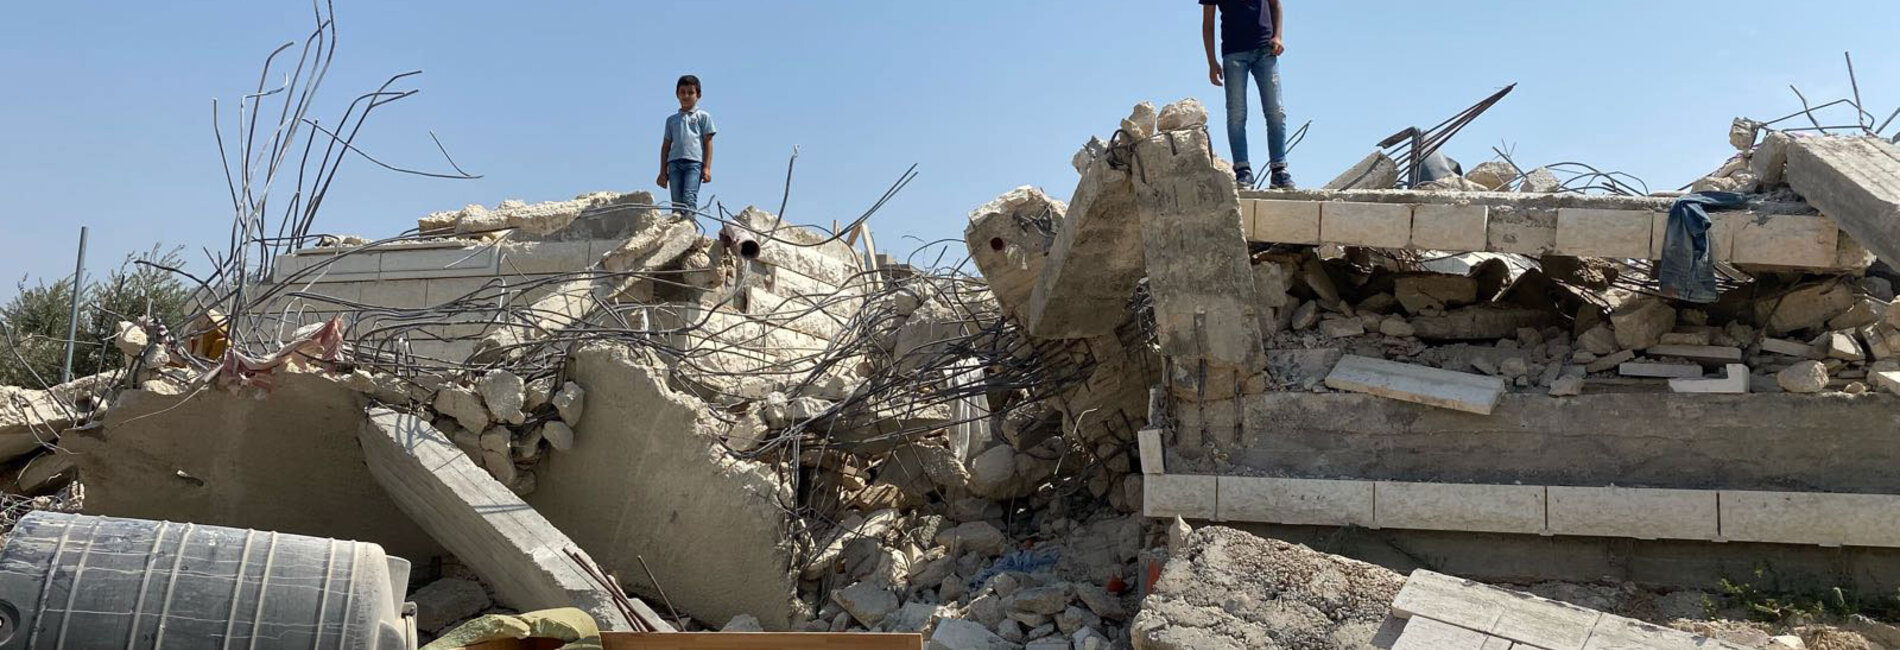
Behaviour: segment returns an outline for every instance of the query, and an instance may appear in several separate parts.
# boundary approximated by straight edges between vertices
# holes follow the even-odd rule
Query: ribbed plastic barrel
[[[21,519],[0,550],[0,650],[25,649],[189,648],[413,650],[412,623],[404,619],[401,600],[410,569],[408,561],[390,557],[376,544],[190,524],[40,512]]]

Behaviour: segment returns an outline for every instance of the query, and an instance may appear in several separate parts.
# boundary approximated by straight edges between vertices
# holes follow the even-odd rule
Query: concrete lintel
[[[1625,258],[1644,258],[1650,255],[1655,213],[1649,211],[1564,208],[1558,211],[1555,253],[1580,257]]]
[[[1498,378],[1346,354],[1333,368],[1324,381],[1329,388],[1367,393],[1383,397],[1479,414],[1490,414],[1503,394],[1503,381]]]
[[[1217,477],[1209,475],[1162,474],[1143,477],[1143,503],[1144,515],[1151,518],[1164,518],[1179,517],[1193,519],[1217,519]]]
[[[1380,528],[1535,534],[1545,534],[1546,490],[1543,486],[1381,482],[1376,485],[1375,524]]]
[[[1218,480],[1218,519],[1224,521],[1241,521],[1300,525],[1355,526],[1374,526],[1375,488],[1372,481],[1302,479],[1220,476]]]
[[[611,594],[587,576],[569,553],[587,556],[558,529],[472,461],[443,434],[421,418],[377,408],[358,432],[370,473],[404,512],[493,587],[503,604],[522,610],[572,606],[581,608],[609,629],[627,631],[635,629],[616,608]],[[636,599],[631,599],[644,622],[668,631],[666,622]]]
[[[1640,539],[1671,539],[1714,540],[1719,538],[1717,510],[1717,491],[1605,487],[1548,486],[1548,527],[1552,534],[1567,535],[1626,537]]]

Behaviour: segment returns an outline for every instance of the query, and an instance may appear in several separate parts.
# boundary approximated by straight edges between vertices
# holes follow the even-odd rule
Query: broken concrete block
[[[1621,350],[1612,354],[1602,357],[1590,362],[1585,366],[1586,372],[1592,373],[1605,371],[1618,367],[1622,364],[1630,361],[1635,358],[1636,354],[1633,350]]]
[[[1813,137],[1793,139],[1787,150],[1786,179],[1791,187],[1861,244],[1885,260],[1900,260],[1900,146],[1876,137]]]
[[[526,419],[521,407],[525,404],[525,386],[520,377],[506,370],[496,369],[485,373],[477,382],[475,388],[495,421],[513,424],[520,424]]]
[[[572,425],[580,422],[584,413],[586,390],[574,382],[565,382],[559,390],[550,401],[556,408],[562,420]]]
[[[1205,127],[1207,120],[1207,110],[1197,99],[1187,98],[1167,105],[1161,110],[1157,119],[1157,127],[1160,132],[1180,131]]]
[[[1890,370],[1869,372],[1869,378],[1876,389],[1892,394],[1900,394],[1900,371]]]
[[[1415,207],[1412,218],[1410,248],[1424,250],[1457,251],[1485,251],[1487,246],[1489,207],[1484,205],[1421,204]]]
[[[1344,245],[1402,249],[1410,245],[1411,235],[1412,204],[1398,204],[1348,202],[1326,202],[1321,205],[1320,238],[1322,242]]]
[[[1710,379],[1669,379],[1669,385],[1672,392],[1681,393],[1702,393],[1743,394],[1748,393],[1749,371],[1746,365],[1738,363],[1726,364],[1723,377]]]
[[[1293,244],[1320,244],[1321,214],[1321,203],[1316,201],[1256,200],[1249,201],[1252,212],[1253,232],[1252,241]]]
[[[1538,167],[1525,175],[1523,181],[1519,187],[1519,192],[1532,193],[1552,193],[1560,191],[1562,187],[1560,180],[1546,167]]]
[[[1394,279],[1394,295],[1397,301],[1408,313],[1417,314],[1429,309],[1443,310],[1477,303],[1477,281],[1472,277],[1446,274],[1407,274]]]
[[[1851,285],[1843,281],[1832,280],[1800,286],[1777,295],[1758,298],[1754,304],[1756,322],[1765,323],[1765,330],[1773,336],[1802,330],[1818,328],[1851,308],[1856,300]]]
[[[1497,378],[1346,354],[1334,367],[1325,380],[1325,385],[1330,388],[1371,394],[1392,399],[1487,415],[1495,408],[1504,390],[1503,381]]]
[[[947,547],[952,555],[974,552],[988,556],[998,555],[1003,551],[1008,541],[1006,536],[993,525],[985,521],[973,521],[961,524],[955,527],[939,531],[933,541],[939,546]]]
[[[1889,303],[1869,298],[1862,298],[1845,312],[1827,321],[1827,328],[1831,330],[1850,330],[1880,322],[1884,319],[1889,307]]]
[[[996,635],[981,623],[953,618],[940,621],[933,632],[926,650],[1016,650],[1017,645]]]
[[[480,396],[473,391],[455,384],[446,384],[438,391],[433,402],[434,409],[439,413],[454,418],[465,429],[477,432],[487,430],[490,419],[489,412],[482,402]]]
[[[1759,347],[1764,352],[1803,358],[1818,358],[1826,355],[1819,352],[1810,344],[1774,338],[1765,338],[1760,341]]]
[[[1130,116],[1121,120],[1121,127],[1122,135],[1131,140],[1141,140],[1156,134],[1158,117],[1157,112],[1153,104],[1147,101],[1142,101],[1133,107]]]
[[[1684,364],[1637,362],[1626,362],[1618,366],[1618,375],[1633,377],[1664,378],[1699,378],[1703,376],[1703,370],[1700,365],[1692,364]]]
[[[1554,397],[1576,396],[1582,394],[1585,383],[1585,378],[1580,376],[1560,376],[1551,382],[1547,395]]]
[[[1662,345],[1655,345],[1646,349],[1644,354],[1654,357],[1675,357],[1713,364],[1739,362],[1742,358],[1742,352],[1740,348],[1720,346]]]
[[[426,585],[410,594],[407,599],[416,605],[416,629],[431,634],[439,634],[452,624],[471,618],[489,608],[493,603],[479,582],[472,580],[453,578],[442,578]]]
[[[1401,317],[1394,315],[1381,320],[1378,330],[1381,334],[1392,337],[1402,338],[1410,337],[1416,335],[1416,329],[1407,321]]]
[[[1519,177],[1519,172],[1511,163],[1501,160],[1493,160],[1475,166],[1465,174],[1465,178],[1479,184],[1491,191],[1502,191]]]
[[[1864,354],[1853,336],[1844,332],[1830,332],[1816,339],[1813,343],[1814,347],[1824,353],[1826,357],[1846,361],[1859,361],[1864,359]]]
[[[1615,353],[1620,349],[1614,333],[1608,325],[1598,325],[1585,331],[1578,339],[1579,345],[1585,350],[1599,357]]]
[[[1363,321],[1355,318],[1337,318],[1323,320],[1320,324],[1320,330],[1323,335],[1329,338],[1340,338],[1361,335],[1366,332]]]
[[[1776,374],[1776,383],[1783,390],[1793,393],[1819,393],[1827,387],[1829,380],[1828,372],[1825,365],[1817,361],[1808,360],[1795,363]]]
[[[1563,208],[1558,213],[1555,253],[1580,257],[1625,258],[1646,258],[1650,256],[1652,231],[1656,213],[1648,211]]]
[[[896,595],[886,586],[867,580],[842,589],[833,590],[830,595],[832,601],[840,606],[856,620],[868,627],[874,626],[883,621],[886,616],[898,609],[900,603]]]
[[[1674,329],[1677,315],[1676,310],[1660,298],[1646,296],[1626,302],[1609,315],[1618,345],[1622,349],[1641,350],[1655,345],[1659,342],[1661,335]]]
[[[574,443],[574,433],[571,427],[562,421],[548,421],[541,426],[540,433],[542,439],[546,440],[552,448],[558,451],[571,451]]]
[[[1392,189],[1398,183],[1399,171],[1397,164],[1382,152],[1375,151],[1362,160],[1325,185],[1322,189],[1333,190],[1362,189]]]
[[[1033,187],[1023,186],[1010,191],[971,212],[964,237],[971,257],[1005,312],[1020,319],[1043,270],[1052,240],[1051,234],[1061,229],[1067,206]]]

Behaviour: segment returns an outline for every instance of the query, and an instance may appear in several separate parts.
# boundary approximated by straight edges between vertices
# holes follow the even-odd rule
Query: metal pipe
[[[87,243],[88,227],[81,226],[78,251],[75,270],[70,287],[71,295],[65,356],[61,379],[62,385],[72,379],[72,368],[76,343],[77,327],[80,305],[80,297],[83,290],[82,286],[85,252]]]

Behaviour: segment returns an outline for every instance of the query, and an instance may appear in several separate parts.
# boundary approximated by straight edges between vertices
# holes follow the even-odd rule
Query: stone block
[[[1321,222],[1321,203],[1314,201],[1267,200],[1255,199],[1247,202],[1251,211],[1252,230],[1248,240],[1252,241],[1295,244],[1320,244]]]
[[[500,244],[499,272],[504,275],[535,275],[568,273],[582,271],[592,266],[597,257],[590,256],[592,247],[589,241],[558,241],[546,242],[524,241],[519,242],[511,241]]]
[[[1837,255],[1839,227],[1832,219],[1818,215],[1742,215],[1735,221],[1730,260],[1738,264],[1756,264],[1811,268],[1828,268],[1834,266]]]
[[[1358,189],[1379,190],[1393,189],[1398,180],[1399,172],[1396,162],[1382,152],[1375,150],[1365,158],[1325,185],[1323,189],[1334,190]]]
[[[1712,490],[1682,490],[1637,488],[1548,486],[1548,530],[1551,534],[1624,537],[1642,539],[1675,539],[1718,540],[1717,492]]]
[[[367,306],[376,307],[416,309],[427,306],[427,280],[385,280],[376,282],[364,283],[359,300]]]
[[[1143,509],[1145,517],[1160,518],[1214,519],[1217,515],[1217,477],[1208,475],[1160,474],[1144,476],[1143,485]]]
[[[1374,483],[1370,481],[1305,479],[1222,476],[1218,479],[1217,520],[1301,525],[1352,526],[1368,527],[1374,525]]]
[[[1900,547],[1900,528],[1893,523],[1900,520],[1900,495],[1738,491],[1724,490],[1720,494],[1721,539],[1728,541],[1759,542],[1832,546]]]
[[[1743,351],[1738,347],[1685,345],[1656,345],[1648,347],[1644,352],[1649,357],[1677,357],[1710,364],[1732,363],[1741,361]]]
[[[1656,345],[1662,335],[1674,329],[1677,317],[1675,309],[1666,301],[1651,297],[1643,297],[1624,303],[1609,315],[1618,346],[1626,350],[1640,350]]]
[[[1659,363],[1643,362],[1627,362],[1618,365],[1618,374],[1628,377],[1663,378],[1699,378],[1703,376],[1703,369],[1700,365],[1692,364]]]
[[[1557,214],[1547,211],[1504,211],[1492,210],[1487,221],[1487,234],[1488,250],[1492,252],[1540,255],[1550,253],[1555,249],[1557,228]]]
[[[1403,633],[1392,646],[1392,650],[1489,650],[1488,642],[1492,637],[1476,631],[1424,617],[1414,617],[1406,623]],[[1506,640],[1504,648],[1508,650],[1510,643]]]
[[[1163,474],[1165,470],[1165,453],[1161,440],[1162,429],[1150,428],[1143,428],[1137,432],[1139,452],[1142,472],[1149,475]]]
[[[1375,527],[1383,528],[1536,534],[1545,533],[1545,486],[1392,482],[1380,481],[1376,487]]]
[[[1669,386],[1672,392],[1683,393],[1746,394],[1749,387],[1749,371],[1746,365],[1738,363],[1726,364],[1724,377],[1708,379],[1669,379]]]
[[[1875,371],[1869,373],[1869,378],[1876,389],[1891,394],[1900,394],[1900,371]]]
[[[1415,206],[1412,217],[1411,248],[1425,250],[1456,251],[1485,251],[1487,247],[1489,206],[1480,205],[1458,205],[1427,204]]]
[[[1651,243],[1656,214],[1648,211],[1564,208],[1558,212],[1555,253],[1581,257],[1624,258],[1647,258],[1652,250]]]
[[[1735,235],[1742,222],[1749,218],[1748,213],[1728,212],[1710,213],[1711,228],[1707,235],[1711,249],[1711,257],[1713,261],[1726,262],[1732,260]],[[1660,259],[1666,238],[1668,214],[1659,212],[1654,214],[1654,221],[1652,227],[1650,259]]]
[[[1365,393],[1393,399],[1455,410],[1488,415],[1497,405],[1504,388],[1503,379],[1346,354],[1333,368],[1324,381],[1329,388]]]
[[[383,253],[370,251],[359,251],[340,254],[332,252],[303,252],[280,256],[276,260],[272,273],[272,282],[289,282],[294,277],[294,283],[357,281],[373,278],[379,274]]]
[[[467,277],[465,278],[439,278],[408,281],[423,283],[425,287],[423,304],[427,306],[436,306],[466,298],[480,291],[492,281],[496,286],[492,291],[484,292],[483,296],[492,295],[499,296],[503,294],[501,287],[503,280],[491,277]],[[511,290],[508,297],[513,298],[520,296],[519,290]]]
[[[1508,639],[1520,645],[1550,650],[1579,650],[1587,643],[1599,621],[1606,615],[1601,612],[1420,569],[1412,572],[1392,605],[1394,614],[1416,621],[1422,619],[1440,621],[1489,635]]]
[[[1413,206],[1409,204],[1394,204],[1347,202],[1325,202],[1321,207],[1320,238],[1322,242],[1344,245],[1402,249],[1411,243],[1411,223]]]

